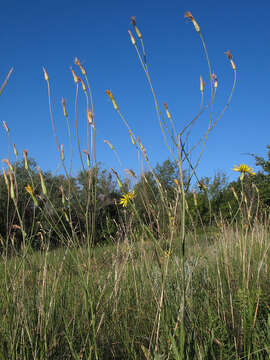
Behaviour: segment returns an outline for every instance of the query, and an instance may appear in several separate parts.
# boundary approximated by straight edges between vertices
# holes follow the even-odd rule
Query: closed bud
[[[28,155],[27,150],[23,150],[24,162],[25,169],[28,170],[29,166],[28,168]]]
[[[40,168],[38,168],[38,170],[40,177],[41,185],[43,194],[46,196],[47,195],[47,191],[44,180],[43,175]]]
[[[117,172],[112,168],[111,169],[112,171],[116,177],[117,183],[120,189],[122,189],[122,185],[123,186],[120,180]]]
[[[90,169],[90,165],[91,166],[89,153],[85,150],[82,150],[82,151],[86,156],[87,160],[87,164]]]
[[[63,151],[64,147],[62,143],[60,147],[61,151],[61,161],[64,161],[65,160],[64,153],[64,149]]]
[[[171,115],[168,109],[168,107],[166,103],[164,103],[165,110],[168,118],[171,120]]]
[[[8,179],[6,174],[5,169],[2,169],[5,182],[5,183],[7,187],[8,188],[9,188],[9,184]]]
[[[79,60],[77,59],[79,58],[75,58],[75,64],[79,66],[81,71],[84,76],[86,75],[86,71],[85,70],[82,66]]]
[[[49,81],[49,78],[46,70],[43,66],[44,77],[47,82]]]
[[[114,150],[114,148],[112,144],[107,140],[104,140],[104,144],[105,143],[109,146],[111,150]]]
[[[200,90],[202,94],[204,91],[205,82],[203,80],[201,76],[200,77]]]
[[[64,98],[62,98],[61,103],[62,101],[62,106],[65,118],[66,117],[69,116],[67,114],[66,107],[66,103]]]
[[[134,46],[136,46],[136,42],[135,39],[130,30],[128,30],[129,36],[130,34],[131,41]]]
[[[75,84],[78,84],[79,79],[78,81],[78,76],[77,76],[71,66],[71,70]]]
[[[5,130],[6,130],[7,133],[11,132],[10,131],[5,121],[3,121],[3,125]]]
[[[16,147],[14,143],[13,145],[14,153],[16,157],[18,156],[18,152]]]

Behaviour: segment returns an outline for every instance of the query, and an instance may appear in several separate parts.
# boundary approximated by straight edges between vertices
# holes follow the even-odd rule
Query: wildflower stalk
[[[174,138],[173,134],[170,131],[163,116],[157,100],[157,99],[152,83],[147,64],[143,61],[135,40],[133,40],[133,35],[129,31],[131,38],[132,44],[133,44],[135,48],[140,62],[143,69],[145,73],[152,93],[159,124],[161,129],[164,141],[170,153],[176,162],[178,160],[177,159],[169,143],[165,132],[165,128],[170,138],[175,146],[177,147],[177,142]],[[192,167],[192,176],[194,175],[196,168]],[[186,158],[190,165],[190,161],[186,155]],[[185,151],[183,147],[182,149],[184,151]],[[208,59],[208,55],[207,53],[207,57]]]
[[[181,260],[182,292],[182,303],[181,324],[180,345],[181,359],[185,358],[185,329],[186,295],[185,271],[185,223],[186,201],[185,192],[184,179],[183,166],[181,148],[181,139],[180,134],[178,138],[179,143],[178,148],[178,160],[179,158],[178,164],[180,176],[180,184],[182,204],[181,207],[181,248],[181,252],[180,256]]]
[[[49,78],[46,70],[45,67],[43,67],[44,77],[47,84],[48,98],[49,106],[49,110],[51,121],[53,131],[55,138],[56,143],[60,158],[61,158],[61,151],[55,127],[54,117],[53,117],[51,101],[50,86]]]
[[[208,64],[210,83],[210,116],[208,126],[208,128],[205,135],[201,150],[189,178],[192,179],[193,176],[197,168],[204,151],[210,131],[211,131],[213,114],[213,108],[214,94],[213,89],[212,72],[210,60],[208,54],[208,53],[204,39],[200,31],[199,34],[203,47],[206,58],[207,64]]]
[[[79,58],[75,58],[75,63],[80,69],[86,81],[87,85],[88,91],[87,90],[82,79],[78,78],[82,85],[83,90],[86,98],[87,130],[87,140],[88,158],[91,153],[90,160],[90,164],[88,172],[88,181],[87,202],[85,212],[86,223],[87,233],[88,249],[90,249],[93,243],[95,238],[96,218],[97,194],[96,181],[98,170],[96,162],[95,132],[94,115],[94,111],[93,98],[91,89],[87,75],[85,70],[78,59]],[[93,212],[89,211],[92,202],[93,208]],[[91,111],[89,111],[89,98],[90,96],[90,100]],[[91,225],[91,234],[89,231],[89,225]],[[89,134],[89,127],[90,129],[90,137]],[[88,98],[88,92],[90,93]]]
[[[233,170],[241,173],[240,177],[241,189],[241,198],[240,203],[238,200],[238,208],[235,214],[230,223],[231,224],[233,223],[236,218],[238,214],[241,209],[245,197],[244,190],[244,186],[243,182],[244,182],[245,175],[250,175],[254,176],[256,174],[254,173],[252,168],[244,164],[242,164],[237,167],[236,164],[233,169]],[[235,193],[234,195],[236,195]]]
[[[187,155],[189,155],[205,138],[205,142],[207,140],[206,138],[211,130],[215,127],[224,114],[231,102],[233,94],[235,90],[236,82],[237,78],[236,73],[236,69],[233,69],[234,73],[234,78],[232,87],[226,103],[224,107],[221,111],[217,118],[212,124],[208,132],[204,135],[202,137],[191,149]],[[215,97],[215,92],[214,95]]]
[[[78,129],[78,116],[77,111],[78,93],[78,89],[79,85],[78,82],[78,78],[72,69],[71,69],[73,76],[76,87],[75,100],[75,105],[74,103],[75,111],[75,117],[76,131],[76,135],[77,143],[80,159],[82,166],[83,170],[85,170],[84,164],[82,156],[80,143]]]
[[[64,98],[63,97],[61,101],[64,115],[64,116],[66,120],[67,127],[69,140],[70,152],[70,166],[68,174],[68,177],[70,177],[72,169],[72,166],[73,150],[72,140],[70,128],[70,123],[68,115],[66,108],[66,102]]]
[[[8,138],[8,160],[10,160],[10,151],[11,147],[10,136],[10,131],[9,127],[8,127],[6,122],[4,120],[3,122],[3,126],[6,132],[7,132]]]
[[[118,161],[121,167],[122,165],[122,164],[119,156],[116,150],[112,144],[107,140],[104,140],[104,144],[105,142],[109,147],[114,153],[114,154]]]
[[[159,123],[162,133],[165,144],[169,151],[172,155],[174,158],[174,155],[171,146],[170,146],[165,132],[164,127],[169,134],[170,138],[172,138],[172,135],[166,124],[166,122],[163,116],[157,100],[157,99],[152,83],[147,64],[142,59],[141,55],[137,46],[136,41],[133,41],[133,36],[131,36],[131,41],[135,48],[140,62],[143,69],[146,75],[151,91],[152,95],[153,95],[154,103]],[[131,35],[131,32],[129,31],[130,35]],[[146,55],[144,58],[146,59]],[[144,52],[145,54],[145,49]]]
[[[70,175],[67,171],[64,160],[62,157],[61,150],[58,140],[57,134],[55,128],[54,120],[52,111],[51,100],[50,90],[49,77],[45,68],[43,66],[44,77],[47,84],[48,92],[49,111],[54,135],[55,137],[57,147],[62,164],[64,171],[66,175],[69,180],[70,188],[72,185],[70,181]],[[77,117],[77,106],[78,84],[78,79],[76,75],[72,69],[72,73],[74,81],[77,84],[75,102],[75,107],[76,129],[76,133],[78,136]],[[83,211],[83,209],[76,192],[74,188],[73,193],[77,201],[77,203],[81,211]],[[67,114],[65,106],[65,102],[64,105],[62,100],[62,104],[65,117]],[[73,234],[73,239],[75,239],[75,234],[73,230],[72,224],[70,224]],[[80,156],[81,154],[79,145],[79,148]],[[81,155],[81,158],[82,166],[83,164]],[[71,217],[71,212],[70,214],[70,219]],[[68,127],[69,129],[69,124]]]
[[[12,67],[9,72],[5,79],[3,84],[2,85],[0,89],[0,95],[1,95],[11,75],[14,69],[13,67]]]

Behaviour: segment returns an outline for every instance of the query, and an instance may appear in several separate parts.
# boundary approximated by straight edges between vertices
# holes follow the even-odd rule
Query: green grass
[[[45,253],[31,253],[1,260],[0,280],[1,296],[0,329],[0,358],[7,359],[145,359],[180,359],[180,329],[179,316],[182,304],[181,289],[181,265],[177,243],[173,244],[171,253],[157,254],[152,243],[138,240],[136,244],[110,245],[98,248],[89,254],[87,248],[69,249],[58,249]],[[188,242],[185,266],[186,286],[186,338],[185,359],[267,359],[270,355],[270,278],[269,233],[259,224],[250,232],[240,232],[231,228],[219,233],[208,243],[204,238],[204,246],[190,246]],[[187,239],[193,239],[191,234]]]

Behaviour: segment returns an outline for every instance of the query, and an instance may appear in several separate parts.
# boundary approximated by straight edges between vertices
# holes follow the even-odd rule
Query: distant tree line
[[[35,249],[39,249],[49,242],[51,246],[58,246],[64,244],[79,244],[89,242],[94,245],[123,238],[128,227],[135,229],[140,224],[145,224],[159,238],[165,236],[170,225],[170,214],[174,211],[179,211],[174,206],[177,196],[177,187],[180,182],[177,163],[167,159],[161,164],[157,164],[153,171],[142,173],[139,179],[135,179],[136,175],[131,171],[135,181],[133,188],[135,194],[134,201],[136,216],[132,215],[132,209],[120,206],[119,202],[122,195],[130,190],[131,180],[125,179],[121,192],[114,177],[108,170],[102,169],[100,165],[88,170],[82,170],[75,176],[54,175],[50,172],[42,173],[44,183],[46,187],[46,195],[42,186],[40,172],[34,159],[29,159],[27,170],[23,161],[15,162],[10,169],[0,176],[0,239],[2,248],[8,244],[14,248],[19,248],[25,240]],[[256,155],[252,155],[261,170],[253,176],[245,176],[243,181],[238,180],[229,182],[225,174],[217,173],[214,178],[204,177],[191,186],[187,180],[189,173],[185,172],[186,208],[186,222],[187,228],[215,226],[220,219],[229,222],[237,221],[244,210],[250,223],[268,212],[270,205],[270,146],[268,146],[268,157],[265,159]],[[27,184],[31,187],[36,203],[26,190]],[[240,205],[244,209],[239,211]]]

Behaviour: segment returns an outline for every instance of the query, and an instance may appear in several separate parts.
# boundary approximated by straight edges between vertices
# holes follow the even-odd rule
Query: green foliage
[[[88,171],[81,171],[77,177],[66,177],[62,175],[53,175],[49,172],[43,173],[43,177],[47,192],[43,193],[41,184],[40,175],[34,160],[29,158],[27,170],[23,161],[12,164],[13,168],[12,175],[8,176],[8,186],[6,185],[4,175],[0,175],[0,235],[3,243],[11,245],[17,249],[21,247],[24,233],[26,237],[28,245],[36,249],[44,247],[47,242],[52,247],[70,243],[77,244],[87,241],[85,237],[87,224],[90,237],[94,228],[95,243],[106,240],[110,240],[116,234],[119,215],[116,204],[121,197],[111,176],[106,170],[98,168],[93,170],[94,176]],[[37,200],[37,207],[25,187],[29,184],[33,190],[33,195]],[[11,198],[10,190],[11,184],[12,179],[16,199]],[[96,212],[93,218],[94,210]]]
[[[97,166],[90,170],[80,171],[76,178],[78,189],[78,204],[75,205],[75,209],[78,217],[80,232],[80,236],[83,237],[83,234],[87,233],[85,217],[89,219],[88,225],[89,227],[88,232],[91,233],[92,229],[95,228],[95,234],[94,243],[111,240],[115,236],[117,229],[116,223],[118,223],[119,215],[116,205],[119,202],[120,194],[116,187],[115,181],[113,181],[112,176],[107,170],[101,170],[100,166]]]
[[[126,243],[97,247],[90,254],[87,248],[61,248],[50,251],[36,252],[26,251],[23,256],[2,257],[0,263],[1,310],[0,315],[0,354],[3,359],[64,359],[143,359],[147,356],[151,359],[181,359],[181,331],[179,313],[182,305],[181,292],[182,285],[181,280],[182,271],[179,265],[179,243],[175,244],[168,256],[164,251],[157,259],[154,243],[148,241],[132,243]],[[270,331],[269,308],[270,286],[270,257],[267,239],[269,235],[266,227],[257,224],[251,233],[235,231],[231,227],[217,233],[214,242],[200,237],[194,242],[194,233],[187,236],[187,259],[185,263],[188,285],[186,293],[187,300],[185,309],[187,317],[185,322],[186,338],[184,359],[220,359],[245,358],[267,359],[270,354]]]
[[[254,182],[259,190],[260,198],[262,202],[266,208],[269,208],[270,204],[270,145],[268,145],[267,148],[268,149],[267,158],[265,159],[262,157],[252,154],[251,155],[255,158],[256,164],[256,165],[261,167],[262,171],[263,172],[258,172],[255,177]]]

